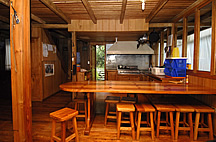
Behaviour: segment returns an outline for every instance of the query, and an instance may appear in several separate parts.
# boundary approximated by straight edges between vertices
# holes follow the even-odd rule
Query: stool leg
[[[193,123],[192,118],[192,114],[191,111],[188,115],[188,118],[190,130],[190,139],[193,140]]]
[[[173,116],[173,112],[169,112],[170,114],[170,120],[171,132],[171,136],[174,141],[174,127]]]
[[[87,123],[87,108],[88,110],[87,106],[87,102],[85,102],[85,123]]]
[[[134,121],[134,117],[133,112],[130,112],[130,120],[132,131],[132,137],[134,141],[135,139],[135,132]]]
[[[213,133],[212,120],[211,113],[208,113],[208,126],[210,130],[209,133],[209,139],[212,140],[213,140],[214,136],[213,138]]]
[[[79,142],[79,137],[77,127],[76,117],[73,117],[73,121],[72,119],[73,123],[74,130],[76,137],[75,136],[76,142]]]
[[[138,112],[138,116],[137,129],[137,140],[139,140],[140,133],[140,129],[141,117],[141,112]]]
[[[106,103],[106,107],[105,116],[105,121],[104,125],[106,126],[107,122],[107,117],[109,110],[109,103]]]
[[[77,102],[75,102],[75,108],[73,109],[77,110]]]
[[[157,128],[156,137],[159,137],[159,133],[160,123],[161,112],[159,111],[158,110],[158,115],[157,124]]]
[[[65,142],[66,136],[66,122],[64,121],[65,122],[61,122],[61,142]]]
[[[154,129],[154,124],[153,120],[154,122],[153,117],[153,112],[150,112],[150,118],[151,128],[151,132],[152,140],[156,139],[155,138]]]
[[[166,114],[166,126],[168,126],[169,122],[168,118],[169,116],[167,111]]]
[[[176,112],[176,119],[175,126],[176,124],[175,131],[175,140],[179,139],[178,138],[178,133],[179,129],[178,131],[179,127],[179,122],[180,116],[180,112]]]
[[[121,120],[121,116],[122,112],[117,112],[118,114],[117,129],[117,139],[120,139],[120,132]]]
[[[147,126],[150,126],[150,122],[149,124],[150,120],[149,122],[150,115],[149,117],[149,112],[147,112]]]
[[[52,122],[52,127],[51,138],[51,142],[54,142],[53,137],[54,139],[56,127],[56,120],[53,119]]]
[[[186,113],[183,113],[183,127],[185,127],[186,121]]]
[[[198,136],[198,132],[199,122],[200,116],[200,112],[196,112],[195,124],[194,129],[194,140],[196,141]]]

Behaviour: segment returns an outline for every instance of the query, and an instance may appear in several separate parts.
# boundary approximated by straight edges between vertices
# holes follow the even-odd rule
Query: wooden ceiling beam
[[[186,17],[190,14],[196,10],[194,9],[201,7],[201,6],[209,4],[212,0],[198,0],[196,1],[186,9],[184,10],[173,18],[171,21],[175,23],[178,22],[181,18]]]
[[[33,14],[31,14],[31,19],[39,23],[43,24],[47,23],[45,21]]]
[[[40,0],[43,4],[47,6],[47,7],[61,18],[67,23],[70,23],[71,20],[58,8],[56,6],[52,1],[48,0]]]
[[[156,15],[164,6],[169,0],[160,0],[157,5],[153,8],[151,12],[146,19],[146,22],[150,22],[154,17],[155,15],[156,17]]]
[[[38,27],[46,29],[68,29],[68,24],[32,24],[32,27]]]
[[[82,2],[88,13],[90,17],[94,24],[97,24],[97,20],[91,7],[88,1],[89,0],[82,0]]]
[[[9,18],[7,18],[3,16],[0,15],[0,21],[1,21],[5,23],[9,24],[10,22]]]
[[[172,27],[172,24],[174,23],[149,23],[149,28],[159,28],[162,27],[160,28],[167,27]]]
[[[0,0],[0,4],[1,3],[4,5],[9,7],[9,0]]]
[[[122,6],[120,18],[120,24],[122,24],[124,19],[125,13],[127,2],[127,0],[122,0]]]

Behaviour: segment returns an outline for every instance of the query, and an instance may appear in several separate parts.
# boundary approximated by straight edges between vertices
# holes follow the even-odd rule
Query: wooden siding
[[[96,25],[90,20],[71,20],[71,24],[68,25],[68,31],[74,31],[91,32],[113,32],[130,31],[148,31],[149,27],[149,24],[145,22],[145,19],[133,19],[127,20],[125,19],[122,25],[119,20],[98,20]]]
[[[31,47],[32,67],[32,101],[42,101],[42,100],[59,91],[59,85],[64,82],[66,81],[66,73],[63,71],[61,63],[61,59],[56,53],[49,51],[48,53],[48,57],[43,57],[43,50],[42,43],[50,44],[54,45],[54,44],[51,39],[49,33],[44,30],[40,28],[32,28],[32,36]],[[54,64],[54,75],[52,76],[45,77],[44,66],[44,64]]]

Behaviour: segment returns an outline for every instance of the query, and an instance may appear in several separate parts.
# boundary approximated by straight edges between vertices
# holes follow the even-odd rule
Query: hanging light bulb
[[[145,4],[144,0],[142,0],[142,10],[143,12],[145,8]]]

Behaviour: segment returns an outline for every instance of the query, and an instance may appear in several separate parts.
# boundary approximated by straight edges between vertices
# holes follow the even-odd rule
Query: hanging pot
[[[150,33],[149,37],[149,41],[152,43],[157,42],[159,39],[160,38],[158,33],[154,31]]]

